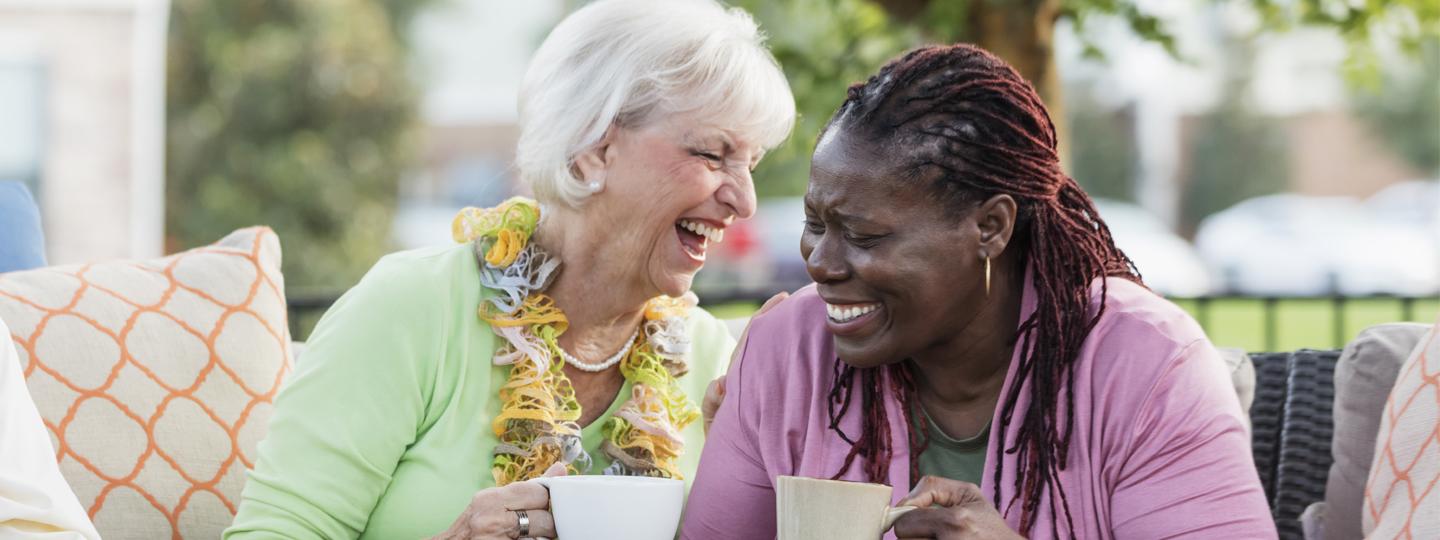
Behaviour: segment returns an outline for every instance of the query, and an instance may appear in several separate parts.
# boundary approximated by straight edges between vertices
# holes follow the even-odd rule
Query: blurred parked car
[[[1365,206],[1375,219],[1383,222],[1412,227],[1429,232],[1437,246],[1440,247],[1440,180],[1416,180],[1401,183],[1385,188],[1365,201]]]
[[[1425,230],[1414,225],[1379,219],[1356,199],[1340,197],[1312,197],[1290,194],[1280,194],[1249,199],[1203,220],[1199,227],[1195,245],[1227,291],[1246,294],[1286,296],[1395,294],[1400,295],[1428,295],[1440,291],[1440,250]]]
[[[1205,295],[1212,292],[1211,279],[1206,266],[1192,245],[1174,233],[1155,215],[1136,205],[1112,200],[1097,199],[1096,203],[1101,216],[1107,223],[1118,247],[1128,255],[1135,264],[1146,284],[1157,293],[1168,296],[1192,297]]]

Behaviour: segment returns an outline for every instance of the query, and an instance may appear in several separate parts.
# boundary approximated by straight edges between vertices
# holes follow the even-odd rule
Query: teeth
[[[878,308],[878,304],[869,304],[854,306],[839,306],[827,303],[826,306],[828,317],[837,322],[847,322],[874,311]]]
[[[700,222],[692,221],[687,219],[683,219],[678,222],[682,227],[696,234],[704,237],[711,243],[720,243],[723,239],[723,229],[712,227]]]

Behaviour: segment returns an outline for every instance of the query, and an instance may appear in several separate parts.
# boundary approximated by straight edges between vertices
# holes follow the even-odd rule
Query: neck
[[[1011,341],[1018,327],[1024,286],[1023,278],[1007,278],[1024,274],[1017,272],[997,272],[991,291],[982,308],[952,339],[914,356],[910,364],[916,375],[916,385],[919,396],[931,409],[932,413],[948,410],[992,409],[1004,384],[1013,355],[1014,346]]]
[[[637,287],[627,260],[605,251],[606,241],[597,232],[605,228],[587,225],[582,211],[563,207],[552,208],[547,206],[542,220],[533,238],[534,242],[551,255],[563,261],[560,272],[545,292],[565,314],[570,327],[559,338],[560,346],[571,354],[586,362],[600,362],[619,350],[640,324],[645,304],[653,295]]]

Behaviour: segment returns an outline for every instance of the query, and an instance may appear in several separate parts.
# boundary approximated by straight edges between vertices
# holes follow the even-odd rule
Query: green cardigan
[[[476,491],[492,486],[492,450],[497,441],[490,424],[502,405],[497,395],[508,368],[494,366],[490,358],[501,342],[476,315],[482,296],[477,263],[469,245],[400,252],[384,258],[321,318],[295,371],[278,396],[267,434],[258,446],[258,459],[249,473],[235,521],[223,538],[419,538],[441,533],[462,513]],[[735,342],[722,322],[696,308],[689,318],[692,343],[689,373],[679,381],[697,407],[709,382],[725,372]],[[602,426],[631,392],[627,382],[605,414],[582,431],[583,445],[594,461],[590,473],[600,473],[610,462],[599,450]],[[704,438],[702,422],[697,421],[683,430],[687,446],[680,463],[688,482],[696,470]]]

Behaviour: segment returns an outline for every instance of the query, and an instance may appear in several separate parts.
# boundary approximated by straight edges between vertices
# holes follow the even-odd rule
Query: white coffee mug
[[[875,540],[891,528],[898,518],[916,507],[911,506],[889,507],[893,489],[887,485],[786,476],[778,476],[776,484],[777,533],[779,540]]]
[[[558,536],[561,540],[674,540],[683,509],[684,482],[680,480],[642,477],[591,475],[544,477],[531,480],[547,487]]]

